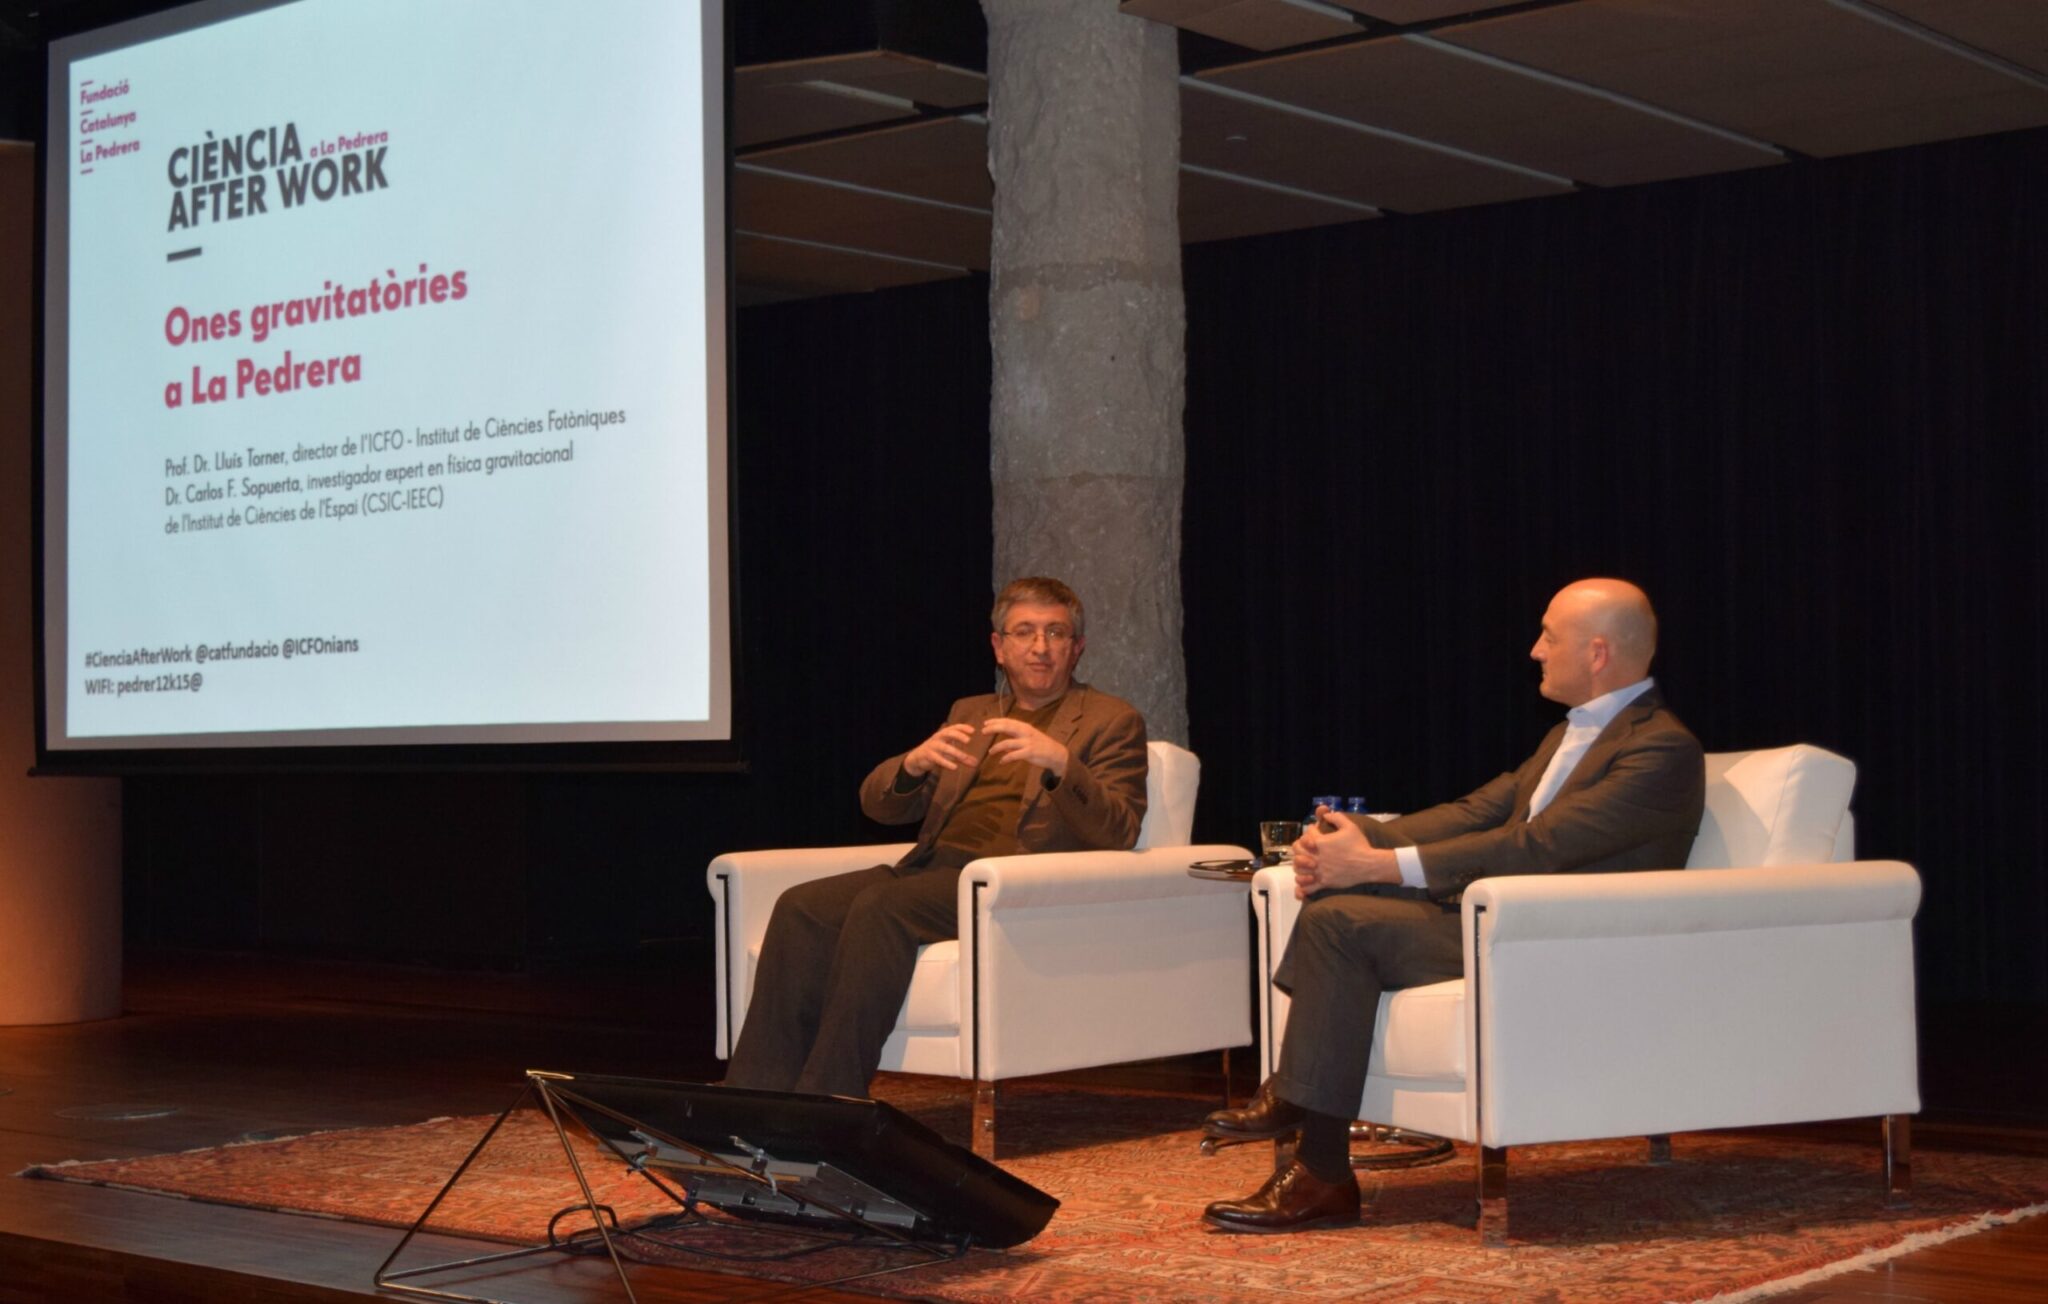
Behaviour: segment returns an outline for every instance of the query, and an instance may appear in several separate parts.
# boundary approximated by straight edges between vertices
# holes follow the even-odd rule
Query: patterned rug
[[[1915,1155],[1915,1202],[1907,1211],[1882,1208],[1875,1126],[1868,1147],[1730,1134],[1677,1136],[1671,1166],[1648,1166],[1641,1140],[1529,1147],[1512,1151],[1510,1248],[1488,1252],[1460,1220],[1470,1207],[1470,1153],[1437,1167],[1362,1176],[1370,1212],[1362,1226],[1270,1238],[1213,1233],[1198,1218],[1208,1200],[1251,1192],[1272,1160],[1270,1146],[1249,1145],[1202,1157],[1194,1130],[1211,1102],[1183,1096],[1095,1090],[1050,1080],[1006,1085],[1001,1117],[1003,1166],[1064,1202],[1041,1236],[1009,1252],[984,1251],[848,1287],[897,1296],[965,1301],[1230,1301],[1280,1297],[1382,1301],[1545,1301],[1555,1304],[1755,1298],[1918,1247],[2048,1210],[2048,1159],[1923,1151]],[[146,1158],[36,1166],[20,1176],[89,1183],[262,1209],[316,1214],[395,1227],[408,1227],[490,1124],[487,1118],[455,1118],[404,1127],[345,1131]],[[523,1111],[509,1121],[434,1218],[433,1230],[514,1242],[539,1242],[552,1215],[578,1199],[558,1143],[542,1116]],[[893,1252],[849,1248],[786,1262],[734,1262],[762,1249],[759,1231],[716,1224],[629,1244],[635,1259],[791,1281],[817,1281],[902,1262]],[[876,1093],[955,1141],[964,1141],[969,1111],[963,1083],[885,1074]],[[673,1209],[650,1185],[589,1148],[582,1153],[598,1194],[628,1226]]]

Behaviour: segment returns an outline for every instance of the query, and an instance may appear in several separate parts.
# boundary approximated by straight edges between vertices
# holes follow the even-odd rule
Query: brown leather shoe
[[[1301,1107],[1277,1097],[1269,1080],[1263,1082],[1246,1107],[1213,1112],[1205,1118],[1204,1135],[1237,1140],[1256,1140],[1280,1138],[1298,1132],[1305,1112]]]
[[[1227,1231],[1253,1233],[1283,1233],[1314,1227],[1357,1223],[1360,1215],[1361,1194],[1355,1178],[1348,1171],[1342,1182],[1325,1182],[1296,1159],[1280,1167],[1257,1192],[1246,1199],[1214,1202],[1206,1207],[1203,1221]]]

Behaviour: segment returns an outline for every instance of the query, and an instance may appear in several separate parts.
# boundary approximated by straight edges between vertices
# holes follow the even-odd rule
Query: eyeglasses
[[[1075,631],[1065,625],[1054,625],[1043,627],[1024,625],[1001,631],[1004,639],[1021,646],[1030,646],[1043,636],[1049,647],[1062,648],[1075,640]]]

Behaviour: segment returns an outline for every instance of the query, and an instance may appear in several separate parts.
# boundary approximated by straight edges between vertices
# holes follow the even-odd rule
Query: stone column
[[[1171,28],[1120,14],[1114,0],[982,0],[989,31],[989,163],[994,185],[991,310],[993,365],[991,420],[995,582],[1026,574],[1052,574],[1072,584],[1087,603],[1089,643],[1079,676],[1131,700],[1146,716],[1152,737],[1186,743],[1187,727],[1179,572],[1184,445],[1185,324],[1177,211],[1180,136],[1176,34]]]
[[[121,1011],[121,819],[119,782],[111,779],[31,779],[27,774],[35,759],[32,593],[30,562],[30,360],[35,151],[30,146],[0,142],[0,501],[9,505],[0,512],[0,1025],[63,1023],[110,1017]]]

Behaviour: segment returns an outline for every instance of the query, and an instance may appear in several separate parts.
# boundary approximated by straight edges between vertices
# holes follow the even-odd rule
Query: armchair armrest
[[[967,918],[976,883],[987,886],[980,903],[989,910],[1026,909],[1039,906],[1097,904],[1188,897],[1209,897],[1221,893],[1242,897],[1242,887],[1228,882],[1190,877],[1188,866],[1201,860],[1248,859],[1251,854],[1241,847],[1210,844],[1151,848],[1143,850],[1048,853],[986,858],[970,863],[963,872],[961,891],[963,918]]]
[[[1491,1146],[1913,1112],[1918,1110],[1912,924],[1921,889],[1914,869],[1895,861],[1744,869],[1495,878],[1476,882],[1464,897],[1468,1045],[1481,1139]]]
[[[725,853],[715,858],[707,868],[707,886],[716,899],[721,889],[721,876],[725,876],[727,887],[743,887],[751,893],[764,895],[771,910],[774,898],[790,887],[822,877],[881,864],[892,864],[910,851],[915,843],[903,843],[814,848],[776,849]]]
[[[1278,940],[1283,946],[1303,903],[1295,897],[1295,878],[1292,866],[1283,864],[1259,869],[1252,878],[1252,890],[1255,908],[1271,910]]]
[[[1251,1040],[1246,917],[1242,884],[1192,878],[1185,871],[1196,860],[1247,857],[1242,847],[1199,845],[1133,851],[1054,853],[984,859],[968,865],[960,882],[963,1076],[990,1080],[1243,1045]]]
[[[1912,919],[1922,892],[1917,872],[1903,863],[1867,861],[1737,869],[1645,871],[1628,873],[1537,875],[1483,879],[1473,884],[1464,897],[1467,925],[1476,909],[1496,914],[1489,931],[1494,946],[1533,941],[1652,936]]]
[[[913,842],[891,844],[730,852],[715,858],[706,869],[706,884],[715,906],[715,961],[717,1012],[716,1052],[722,1059],[730,1056],[736,1025],[750,998],[751,975],[747,954],[763,937],[777,897],[793,886],[823,877],[880,864],[893,863],[911,850]]]
[[[1279,1050],[1290,1006],[1289,996],[1273,985],[1272,977],[1283,957],[1302,904],[1294,895],[1295,883],[1292,867],[1286,864],[1261,868],[1255,873],[1250,888],[1255,937],[1256,1012],[1258,1023],[1262,1078],[1271,1076],[1277,1069]]]

